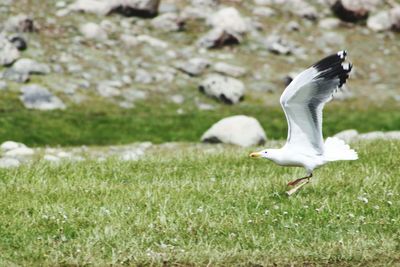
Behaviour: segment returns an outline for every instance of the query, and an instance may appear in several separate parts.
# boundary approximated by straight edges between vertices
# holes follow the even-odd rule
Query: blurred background
[[[244,115],[256,118],[236,117],[217,129],[226,133],[256,127],[257,134],[243,146],[260,144],[265,139],[286,139],[286,121],[279,104],[279,98],[285,87],[295,75],[323,57],[343,49],[348,50],[348,59],[355,65],[347,85],[326,108],[324,123],[325,137],[352,128],[357,131],[346,131],[351,136],[367,133],[364,138],[382,137],[386,133],[374,131],[393,131],[400,129],[400,79],[399,75],[400,29],[400,2],[377,0],[314,0],[160,0],[17,0],[2,0],[0,4],[0,141],[12,140],[32,147],[129,144],[136,142],[199,142],[203,134],[215,123],[224,118],[236,115]],[[207,141],[218,142],[224,139],[211,134],[202,137]],[[392,132],[392,137],[399,136]]]

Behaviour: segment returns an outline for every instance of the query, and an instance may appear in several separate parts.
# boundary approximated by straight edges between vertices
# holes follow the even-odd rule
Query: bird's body
[[[350,63],[345,63],[346,51],[341,51],[336,54],[327,57],[321,60],[295,77],[282,94],[280,101],[282,107],[285,113],[288,124],[288,135],[286,144],[281,149],[268,149],[253,153],[249,156],[267,158],[282,166],[289,166],[304,167],[307,172],[307,176],[298,179],[288,184],[294,185],[305,179],[309,179],[312,175],[313,170],[331,161],[346,160],[354,160],[358,158],[357,153],[341,140],[336,138],[329,138],[324,142],[322,131],[322,112],[324,105],[332,99],[333,93],[345,83],[351,70],[352,66]]]

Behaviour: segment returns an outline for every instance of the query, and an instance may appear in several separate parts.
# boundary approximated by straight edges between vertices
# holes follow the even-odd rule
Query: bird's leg
[[[312,173],[308,174],[310,175],[301,178],[295,179],[297,180],[292,181],[287,184],[289,186],[293,186],[306,179],[308,179],[308,180],[312,177]]]
[[[286,192],[287,195],[290,196],[297,192],[298,190],[306,184],[310,182],[310,181],[308,178],[307,180],[300,182],[301,183],[297,185],[297,186]]]

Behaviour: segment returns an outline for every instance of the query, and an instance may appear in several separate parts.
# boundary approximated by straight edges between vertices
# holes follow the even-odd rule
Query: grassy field
[[[183,145],[179,150],[161,146],[152,149],[144,159],[136,162],[122,162],[118,161],[71,163],[56,165],[40,162],[10,170],[0,170],[0,266],[57,266],[160,265],[193,266],[197,265],[224,266],[267,266],[291,264],[298,266],[328,265],[333,266],[400,266],[400,147],[400,142],[380,141],[353,144],[360,154],[360,161],[334,163],[316,171],[311,183],[290,199],[285,194],[286,182],[303,174],[303,170],[276,166],[264,160],[251,160],[246,155],[253,149],[242,149],[225,146]]]
[[[224,117],[241,114],[255,117],[259,120],[270,139],[285,139],[287,132],[287,124],[281,107],[276,105],[272,106],[252,101],[233,106],[222,105],[213,100],[206,97],[200,98],[205,102],[215,106],[214,110],[199,110],[189,103],[182,105],[175,105],[167,102],[160,96],[142,103],[138,103],[136,108],[129,110],[122,109],[115,105],[99,100],[80,106],[75,106],[63,111],[54,111],[48,112],[29,110],[23,108],[17,97],[6,96],[0,99],[0,140],[12,140],[24,143],[29,146],[44,146],[105,145],[126,144],[134,142],[147,141],[158,143],[175,141],[198,142],[201,136],[210,126]],[[327,106],[324,115],[324,132],[327,137],[343,130],[354,128],[361,132],[399,130],[400,123],[399,103],[386,102],[383,106],[375,104],[366,104],[361,101],[334,101]],[[184,114],[178,114],[177,109],[184,109]]]

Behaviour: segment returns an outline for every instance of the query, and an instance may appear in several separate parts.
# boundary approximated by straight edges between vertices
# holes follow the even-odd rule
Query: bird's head
[[[249,154],[249,157],[254,158],[265,158],[271,160],[276,163],[280,161],[282,157],[282,153],[281,149],[265,149],[258,152],[254,152]]]
[[[266,149],[261,151],[255,152],[253,152],[249,154],[249,157],[254,158],[264,158],[271,159],[272,154],[270,149]]]

